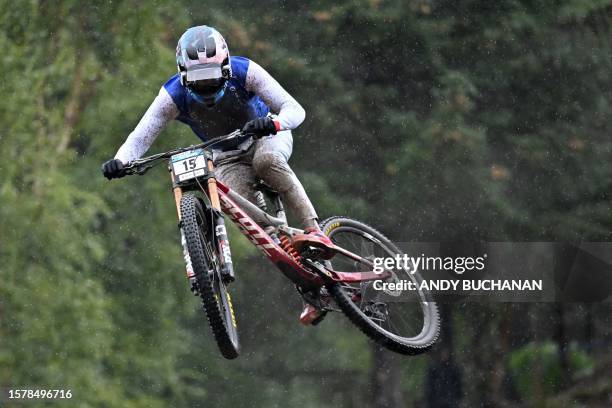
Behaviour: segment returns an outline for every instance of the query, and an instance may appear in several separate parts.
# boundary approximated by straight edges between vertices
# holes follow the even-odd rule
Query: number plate
[[[176,180],[181,182],[201,176],[205,175],[207,172],[207,162],[203,149],[195,149],[193,150],[174,155],[171,158],[172,167]]]

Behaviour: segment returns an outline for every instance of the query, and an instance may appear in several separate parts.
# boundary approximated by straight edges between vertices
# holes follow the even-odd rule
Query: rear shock
[[[303,266],[301,259],[301,257],[297,251],[293,246],[291,243],[290,239],[285,235],[284,234],[280,234],[279,241],[280,239],[280,244],[281,248],[291,256],[295,261],[297,263],[301,266]]]

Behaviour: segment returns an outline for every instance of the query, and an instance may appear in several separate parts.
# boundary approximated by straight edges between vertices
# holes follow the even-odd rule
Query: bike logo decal
[[[222,235],[226,235],[226,230],[224,225],[217,225],[215,228],[216,235],[218,236]]]
[[[268,256],[272,256],[267,249],[274,249],[275,245],[269,242],[265,234],[260,232],[260,228],[249,219],[240,209],[235,207],[232,202],[227,199],[224,195],[219,195],[220,200],[224,206],[229,211],[229,215],[237,224],[241,232],[256,246]]]
[[[219,240],[219,244],[224,261],[224,264],[231,264],[232,262],[231,253],[229,243],[227,240],[227,234],[226,230],[225,225],[217,225],[215,228],[215,233]]]
[[[329,235],[330,232],[339,226],[340,226],[340,223],[338,222],[336,222],[332,224],[325,230],[324,234],[327,235]]]
[[[225,265],[226,264],[231,264],[232,260],[230,248],[227,241],[224,240],[219,242],[222,249],[223,256]]]
[[[228,296],[226,296],[228,303],[230,311],[231,318],[233,326],[236,328],[237,326],[235,315],[233,307],[233,303],[231,299],[230,293],[227,290],[226,295]]]
[[[188,252],[187,243],[183,232],[181,228],[181,243],[183,250],[183,255],[186,265],[187,278],[191,278],[195,276],[195,275],[190,257],[189,253]]]

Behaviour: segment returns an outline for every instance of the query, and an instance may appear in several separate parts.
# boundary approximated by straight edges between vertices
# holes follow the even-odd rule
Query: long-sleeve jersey
[[[138,124],[118,151],[115,158],[127,163],[141,157],[146,152],[169,121],[176,119],[190,126],[196,135],[203,140],[229,133],[244,126],[249,120],[267,116],[270,112],[277,115],[276,119],[280,124],[281,130],[291,130],[300,125],[305,117],[305,111],[297,101],[263,68],[248,58],[231,56],[232,77],[228,81],[223,97],[211,109],[195,101],[190,91],[182,85],[178,74],[174,75],[163,85],[155,99],[143,116]],[[216,145],[218,150],[231,150],[246,139],[234,139],[228,143]]]

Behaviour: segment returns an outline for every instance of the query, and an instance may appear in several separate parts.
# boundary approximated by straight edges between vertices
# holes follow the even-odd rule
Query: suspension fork
[[[225,221],[223,213],[221,209],[216,179],[213,172],[214,168],[213,161],[208,157],[207,163],[208,171],[214,175],[207,180],[208,194],[211,203],[213,216],[212,223],[214,227],[214,240],[217,246],[219,262],[221,269],[221,274],[224,281],[229,282],[234,281],[235,276],[229,242],[225,225]]]
[[[213,228],[211,235],[212,241],[217,246],[218,261],[223,279],[226,283],[234,280],[235,277],[224,217],[221,209],[216,179],[213,174],[214,168],[213,161],[207,157],[207,166],[211,176],[207,181],[207,193],[212,207],[209,227]],[[181,227],[181,242],[183,250],[183,255],[186,263],[187,275],[190,282],[194,280],[195,276],[188,251],[184,234]],[[179,222],[179,227],[181,224],[181,201],[183,194],[182,187],[174,185],[173,191]],[[173,184],[175,179],[171,168],[170,173]]]
[[[190,256],[188,251],[187,244],[183,231],[182,227],[181,216],[181,200],[183,195],[182,188],[179,186],[175,185],[175,181],[174,172],[170,166],[170,174],[173,185],[174,185],[173,190],[178,219],[179,219],[179,227],[181,239],[181,246],[185,263],[186,268],[186,272],[187,278],[189,282],[191,291],[197,296],[198,294],[197,284]]]
[[[181,217],[181,213],[180,204],[182,197],[182,190],[180,186],[174,186],[173,189],[174,197],[177,211],[177,215],[180,223]],[[173,184],[174,182],[174,174],[172,170],[170,170],[170,173]]]
[[[207,180],[209,198],[211,202],[212,207],[217,211],[221,211],[220,203],[218,194],[216,178],[212,177]],[[214,169],[213,161],[211,159],[207,159],[207,164],[208,170],[212,173]]]

